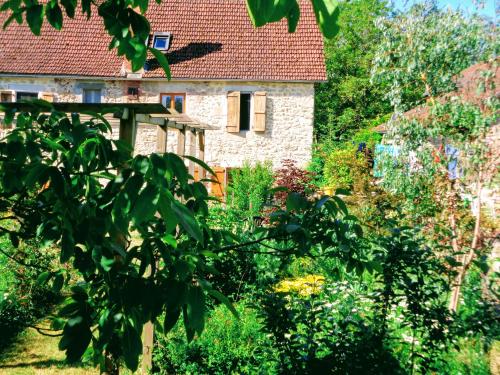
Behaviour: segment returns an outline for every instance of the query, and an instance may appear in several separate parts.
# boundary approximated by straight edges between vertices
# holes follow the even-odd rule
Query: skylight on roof
[[[152,47],[161,51],[167,51],[170,47],[171,37],[171,33],[161,32],[157,32],[153,34],[153,38]]]

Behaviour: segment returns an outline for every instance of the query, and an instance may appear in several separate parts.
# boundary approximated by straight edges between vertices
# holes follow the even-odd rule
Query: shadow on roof
[[[211,53],[217,52],[222,50],[222,43],[200,42],[190,43],[187,45],[171,52],[166,53],[167,59],[170,65],[175,65],[187,61],[203,57]],[[146,71],[152,71],[160,68],[159,64],[155,58],[151,58],[146,61],[145,68]]]

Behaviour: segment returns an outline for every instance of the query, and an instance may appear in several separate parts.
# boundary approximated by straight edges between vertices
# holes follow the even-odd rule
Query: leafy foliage
[[[251,373],[270,374],[276,373],[276,364],[275,355],[272,350],[266,352],[261,348],[270,348],[271,343],[269,338],[261,330],[261,326],[255,310],[245,306],[244,301],[235,305],[241,317],[240,321],[228,314],[227,308],[218,305],[210,314],[204,334],[197,340],[187,344],[180,326],[176,326],[173,331],[164,337],[160,337],[158,341],[154,359],[158,366],[158,373],[196,374],[200,373],[221,374]]]
[[[182,316],[188,342],[202,333],[205,323],[207,295],[211,296],[235,311],[227,298],[213,287],[206,278],[218,272],[212,265],[221,253],[233,250],[243,251],[250,245],[272,242],[278,250],[270,253],[305,256],[319,246],[323,252],[339,246],[350,247],[355,234],[351,225],[341,219],[345,214],[339,200],[323,199],[310,201],[299,195],[289,195],[285,208],[274,213],[268,227],[251,232],[243,239],[233,232],[208,226],[208,193],[202,182],[195,182],[181,159],[173,154],[131,157],[131,148],[122,141],[111,140],[105,136],[111,127],[100,114],[83,122],[76,113],[70,117],[58,112],[40,113],[51,110],[49,103],[33,103],[32,113],[20,113],[16,118],[16,127],[0,144],[0,208],[11,215],[18,225],[15,230],[3,227],[2,231],[9,234],[12,245],[35,238],[44,243],[53,243],[60,247],[60,263],[70,263],[78,273],[78,281],[71,285],[71,297],[61,309],[53,327],[64,327],[59,349],[65,350],[69,361],[78,360],[91,343],[94,351],[94,360],[108,371],[113,371],[119,358],[131,369],[136,369],[142,349],[141,340],[142,327],[148,321],[155,322],[164,315],[163,328],[167,333]],[[41,278],[52,282],[56,290],[70,281],[65,272],[50,271]],[[6,119],[15,117],[10,112]]]
[[[325,58],[328,82],[317,84],[315,102],[315,130],[317,139],[321,141],[330,140],[345,140],[357,130],[368,126],[371,120],[390,111],[389,102],[382,100],[385,93],[384,85],[370,83],[370,74],[374,53],[381,39],[381,33],[374,25],[376,18],[389,14],[389,9],[385,1],[377,0],[342,1],[339,6],[339,33],[335,39],[325,41]]]
[[[498,42],[494,31],[478,15],[465,16],[459,11],[450,9],[441,10],[435,1],[418,2],[405,14],[377,19],[377,28],[382,32],[373,61],[372,82],[388,85],[387,99],[399,110],[406,110],[420,103],[426,98],[435,97],[439,94],[452,91],[455,87],[454,77],[463,70],[477,62],[490,58],[498,47]]]

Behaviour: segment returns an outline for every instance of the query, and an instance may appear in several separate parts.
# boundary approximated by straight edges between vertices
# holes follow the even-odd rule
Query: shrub
[[[268,193],[274,182],[272,168],[270,163],[256,163],[253,167],[246,161],[242,168],[231,171],[231,181],[228,187],[227,202],[229,208],[233,210],[239,215],[240,219],[251,219],[260,215],[268,197]]]
[[[37,279],[44,269],[48,267],[55,259],[48,253],[41,254],[36,243],[31,242],[27,244],[21,243],[16,253],[16,258],[20,263],[16,262],[2,254],[0,256],[0,268],[2,268],[2,280],[0,292],[0,350],[6,347],[16,335],[29,325],[33,324],[36,320],[44,316],[49,312],[56,301],[58,296],[47,287],[38,284]],[[0,245],[6,253],[13,253],[13,249],[9,240],[3,236],[0,240]]]
[[[370,170],[364,154],[358,153],[356,148],[352,147],[335,150],[331,152],[327,157],[324,168],[324,177],[328,187],[335,189],[341,188],[345,189],[349,189],[356,183],[363,183],[370,178]]]
[[[284,205],[287,196],[289,192],[294,192],[306,196],[314,192],[314,186],[312,183],[313,178],[312,173],[296,166],[296,162],[289,159],[282,160],[281,168],[277,170],[275,176],[276,186],[285,187],[288,191],[278,192],[275,194],[275,198],[279,206]]]
[[[271,348],[270,341],[261,331],[262,327],[255,311],[240,302],[235,306],[240,315],[240,321],[231,315],[225,306],[218,306],[212,311],[201,336],[190,343],[186,343],[184,330],[178,324],[166,337],[160,336],[154,351],[154,361],[157,366],[156,372],[163,374],[269,374],[276,373],[276,363],[275,354]],[[262,351],[263,346],[271,350]]]

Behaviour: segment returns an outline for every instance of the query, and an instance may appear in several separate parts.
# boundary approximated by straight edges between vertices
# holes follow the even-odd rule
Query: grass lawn
[[[5,353],[0,356],[0,375],[51,375],[55,374],[78,375],[100,374],[97,369],[86,366],[70,366],[65,361],[65,356],[64,352],[58,350],[59,337],[50,337],[41,335],[35,330],[30,328],[23,332]]]

